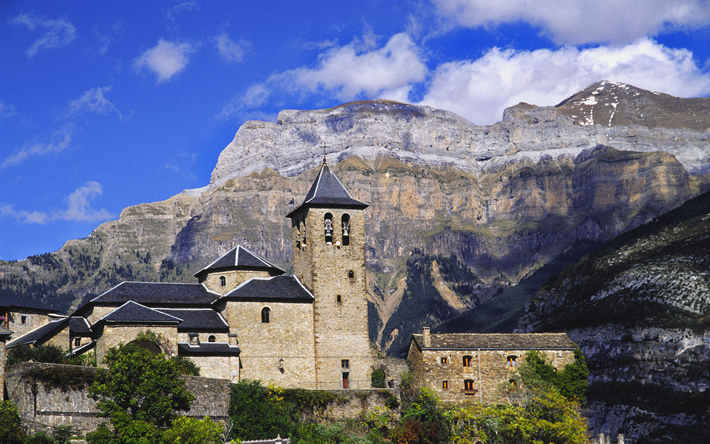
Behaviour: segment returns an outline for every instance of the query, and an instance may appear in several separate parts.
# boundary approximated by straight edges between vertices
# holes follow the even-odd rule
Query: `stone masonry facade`
[[[496,403],[504,401],[499,395],[502,384],[514,384],[518,377],[518,367],[525,363],[525,354],[531,350],[536,350],[544,354],[550,363],[556,368],[561,370],[566,365],[574,362],[575,344],[563,333],[519,334],[430,334],[426,327],[421,335],[414,335],[409,349],[408,358],[413,372],[420,386],[427,387],[433,390],[445,401],[456,402],[470,400],[485,403]]]

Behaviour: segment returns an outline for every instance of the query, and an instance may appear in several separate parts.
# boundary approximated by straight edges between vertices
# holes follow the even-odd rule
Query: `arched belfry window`
[[[264,307],[261,312],[261,319],[262,323],[270,323],[270,308],[266,307]]]
[[[302,246],[306,246],[306,233],[305,226],[303,220],[300,220],[298,224],[298,229],[299,235],[301,238],[301,244]]]
[[[354,279],[355,277],[354,271],[353,270],[349,270],[348,273],[348,278],[350,279]]]
[[[220,286],[224,287],[225,285],[226,287],[226,278],[224,276],[220,276],[219,280],[220,282]]]
[[[325,243],[327,244],[332,244],[333,238],[333,217],[331,213],[326,213],[324,216],[324,221]]]
[[[347,214],[343,214],[341,219],[342,223],[342,242],[343,246],[345,246],[349,245],[350,241],[350,216]]]

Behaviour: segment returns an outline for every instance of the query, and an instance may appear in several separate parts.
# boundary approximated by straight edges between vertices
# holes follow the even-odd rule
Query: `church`
[[[293,275],[286,275],[284,271],[241,246],[237,246],[195,274],[198,283],[123,282],[88,302],[69,317],[53,320],[9,342],[8,349],[24,344],[50,344],[70,349],[73,354],[95,353],[100,364],[110,347],[134,341],[139,334],[149,330],[157,335],[160,350],[168,355],[188,357],[201,367],[201,376],[236,381],[243,379],[260,379],[264,384],[311,389],[336,389],[369,388],[374,361],[368,335],[366,283],[364,210],[369,205],[353,198],[324,162],[302,204],[288,214],[292,227]]]

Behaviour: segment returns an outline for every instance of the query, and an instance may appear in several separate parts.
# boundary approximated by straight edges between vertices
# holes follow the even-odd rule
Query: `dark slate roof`
[[[257,255],[239,245],[234,248],[195,274],[197,276],[212,271],[227,269],[268,270],[275,274],[284,274],[285,271],[275,266]]]
[[[154,309],[146,307],[135,302],[129,301],[101,318],[97,323],[103,322],[112,324],[125,323],[172,324],[177,324],[183,321],[173,316],[166,314]]]
[[[323,206],[346,207],[353,207],[363,209],[370,205],[353,199],[336,176],[331,171],[328,166],[324,164],[318,174],[300,207],[288,214],[289,218],[305,206]]]
[[[91,341],[89,343],[79,347],[72,350],[71,350],[70,354],[73,356],[80,355],[96,346],[96,341]]]
[[[125,281],[92,300],[89,303],[98,304],[115,304],[133,301],[143,305],[193,305],[207,305],[219,298],[219,294],[209,291],[203,284],[193,283],[165,283],[131,282]]]
[[[221,315],[211,308],[203,309],[164,309],[160,308],[159,311],[184,321],[178,325],[179,330],[186,330],[195,331],[199,330],[220,331],[229,331],[229,325]]]
[[[77,335],[89,335],[92,333],[90,324],[88,322],[84,317],[76,316],[72,316],[70,319],[70,330],[72,334]]]
[[[41,302],[32,299],[24,298],[9,297],[4,295],[0,297],[0,307],[7,307],[11,309],[30,309],[41,311],[48,313],[56,313],[58,310],[50,308],[45,304]],[[15,311],[17,310],[10,310]]]
[[[37,343],[48,336],[52,336],[57,331],[65,327],[69,322],[69,317],[55,320],[41,326],[15,339],[7,344],[5,348],[10,348],[21,345]]]
[[[493,333],[489,334],[471,333],[451,333],[447,334],[431,334],[431,347],[423,347],[423,334],[414,334],[413,338],[420,349],[465,350],[480,349],[485,350],[573,350],[577,347],[572,340],[564,333],[539,333],[505,334]]]
[[[299,301],[312,302],[314,299],[313,295],[293,276],[275,276],[268,278],[253,278],[244,282],[233,290],[223,296],[220,300],[229,299],[252,300],[256,301],[275,300]]]
[[[0,326],[0,335],[10,335],[14,333],[10,330],[2,326]]]
[[[237,346],[233,346],[226,343],[216,343],[202,342],[198,345],[191,345],[188,343],[178,343],[178,355],[183,356],[239,356],[240,352],[240,348]]]

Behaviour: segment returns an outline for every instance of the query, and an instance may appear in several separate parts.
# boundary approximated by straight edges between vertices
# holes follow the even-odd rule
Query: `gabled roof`
[[[2,326],[0,326],[0,335],[10,335],[14,333],[10,330]]]
[[[424,347],[423,334],[414,334],[412,338],[420,349],[461,350],[474,350],[478,349],[485,350],[573,350],[577,347],[572,340],[564,333],[537,333],[505,334],[493,333],[489,334],[475,333],[449,333],[447,334],[431,334],[431,347]]]
[[[290,218],[302,208],[310,206],[323,206],[342,207],[362,209],[367,208],[368,204],[353,199],[336,176],[332,172],[326,164],[323,165],[306,196],[302,204],[296,209],[287,215],[286,217]]]
[[[159,308],[158,311],[183,320],[178,327],[179,330],[200,331],[229,331],[229,326],[225,319],[217,312],[211,308],[201,309],[167,309]]]
[[[246,281],[228,293],[223,296],[220,300],[236,299],[254,301],[285,300],[293,302],[312,302],[314,299],[313,295],[293,276],[276,276],[268,278],[253,278]]]
[[[58,310],[50,308],[45,304],[39,301],[33,300],[33,299],[2,296],[0,299],[0,307],[6,307],[10,309],[10,311],[21,311],[21,309],[28,309],[35,310],[47,313],[56,313]]]
[[[54,335],[56,331],[60,330],[69,324],[69,318],[67,317],[53,321],[52,321],[37,328],[32,330],[25,334],[13,340],[6,345],[6,348],[12,348],[21,345],[30,344],[34,344],[42,341],[45,337]]]
[[[198,345],[191,345],[188,343],[178,343],[178,354],[181,356],[239,356],[240,352],[240,348],[237,346],[231,345],[227,343],[217,343],[203,342]]]
[[[135,302],[129,301],[98,320],[96,324],[101,323],[117,324],[126,323],[168,324],[178,324],[183,320],[167,314],[163,313],[155,309],[149,308]]]
[[[167,283],[133,282],[125,281],[101,295],[91,300],[89,304],[118,304],[133,301],[143,305],[186,305],[190,306],[207,305],[219,298],[219,294],[209,291],[203,284],[195,283]]]
[[[197,277],[211,271],[215,271],[227,269],[265,270],[269,271],[277,275],[283,274],[286,272],[239,245],[234,248],[204,268],[193,275]]]

